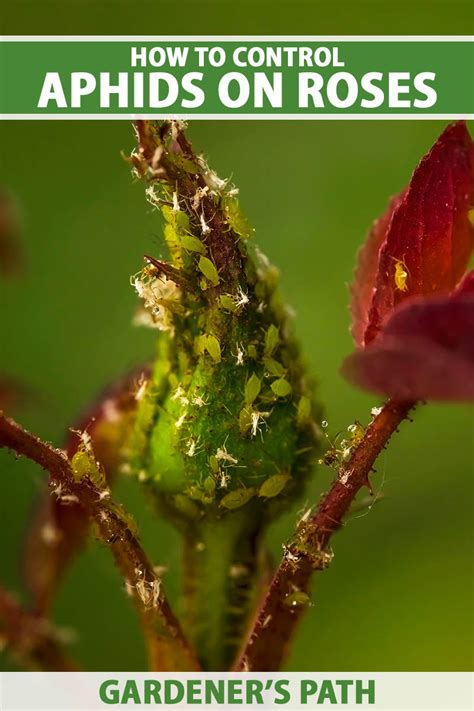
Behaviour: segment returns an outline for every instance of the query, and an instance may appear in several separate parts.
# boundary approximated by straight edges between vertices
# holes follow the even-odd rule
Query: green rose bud
[[[195,155],[179,123],[138,123],[139,150],[130,157],[136,173],[148,182],[147,199],[161,211],[165,221],[164,234],[171,258],[169,263],[149,257],[143,270],[131,279],[143,305],[136,320],[159,329],[158,355],[151,377],[137,392],[138,411],[128,447],[135,472],[153,494],[163,514],[171,518],[185,533],[189,624],[206,666],[217,669],[230,661],[237,631],[244,623],[250,599],[256,592],[260,534],[266,525],[301,489],[318,449],[319,430],[314,421],[319,417],[296,341],[291,334],[288,313],[277,288],[278,274],[263,255],[247,243],[252,232],[237,200],[235,187],[217,177],[203,159]]]

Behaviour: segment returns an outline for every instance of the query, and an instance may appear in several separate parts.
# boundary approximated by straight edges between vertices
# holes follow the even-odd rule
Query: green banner
[[[309,38],[221,37],[178,38],[160,37],[3,37],[0,46],[1,83],[0,88],[0,113],[2,118],[99,117],[129,118],[142,116],[214,118],[391,118],[410,117],[431,118],[472,117],[474,113],[474,55],[472,38],[466,37],[313,37]]]

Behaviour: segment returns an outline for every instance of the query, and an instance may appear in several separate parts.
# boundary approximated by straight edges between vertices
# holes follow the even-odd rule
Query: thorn
[[[166,277],[170,279],[180,286],[188,286],[186,278],[181,274],[179,270],[174,267],[166,262],[161,261],[147,255],[143,255],[146,262],[153,265],[158,271],[163,273]]]

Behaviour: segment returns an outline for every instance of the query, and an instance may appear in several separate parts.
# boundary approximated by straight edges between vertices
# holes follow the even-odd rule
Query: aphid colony
[[[165,239],[171,256],[170,263],[149,257],[143,270],[132,278],[132,284],[143,303],[135,321],[167,332],[159,341],[159,356],[153,374],[142,393],[135,428],[128,446],[134,466],[178,515],[193,519],[202,515],[204,507],[217,507],[215,512],[237,509],[253,500],[268,500],[301,483],[301,471],[294,477],[295,461],[303,472],[307,467],[310,453],[316,443],[318,428],[313,424],[311,398],[306,388],[296,346],[289,334],[287,312],[277,292],[277,272],[257,250],[251,258],[245,244],[253,232],[241,210],[235,188],[211,171],[203,159],[172,152],[169,145],[155,134],[156,143],[151,160],[144,163],[143,156],[134,153],[130,159],[137,173],[148,178],[147,199],[163,214]],[[215,250],[208,245],[217,223],[227,239],[231,241],[244,267],[236,280],[220,272]],[[170,189],[170,161],[177,178]],[[180,187],[192,183],[193,193]],[[170,139],[174,145],[179,125]]]
[[[144,269],[131,280],[143,304],[136,321],[158,328],[158,353],[150,376],[137,389],[137,409],[132,430],[123,448],[131,472],[146,486],[162,515],[171,519],[184,533],[187,568],[195,586],[187,604],[195,643],[210,669],[229,660],[246,618],[258,573],[257,545],[265,525],[300,491],[317,453],[321,431],[314,421],[320,419],[295,341],[290,333],[288,312],[277,290],[278,273],[258,250],[247,245],[253,232],[241,210],[235,188],[217,176],[202,159],[191,152],[176,123],[141,136],[142,150],[129,158],[137,175],[148,181],[147,199],[163,215],[165,240],[171,258],[169,262],[150,255]],[[210,614],[209,599],[227,600],[216,607],[221,616]],[[236,578],[232,571],[245,570],[245,574]]]

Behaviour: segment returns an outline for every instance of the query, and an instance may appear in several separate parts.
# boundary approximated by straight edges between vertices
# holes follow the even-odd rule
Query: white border
[[[237,708],[255,711],[277,711],[283,707],[275,702],[275,682],[279,680],[286,681],[290,699],[284,707],[290,711],[309,711],[318,708],[343,709],[349,711],[473,711],[473,674],[468,672],[292,672],[254,673],[204,672],[198,673],[118,672],[2,672],[0,676],[0,706],[5,711],[109,711],[111,706],[100,700],[99,689],[104,680],[116,679],[123,691],[125,681],[134,680],[140,690],[147,679],[164,683],[167,679],[183,683],[193,680],[200,687],[207,680],[236,681],[243,685],[249,680],[259,680],[264,688],[270,679],[273,688],[263,692],[263,704],[247,704],[242,693],[242,703],[229,705],[228,700],[223,704],[213,702],[206,704],[200,692],[200,709],[209,708],[225,711],[233,711]],[[348,691],[346,704],[337,693],[337,704],[317,703],[317,695],[311,695],[303,706],[301,702],[301,684],[309,680],[316,682],[319,690],[323,681],[336,682],[342,680],[348,680],[353,682]],[[155,709],[173,708],[183,710],[196,711],[196,704],[187,703],[187,698],[176,704],[166,704],[164,697],[161,704],[140,705],[130,702],[119,705],[121,709]],[[374,704],[368,704],[369,699],[365,696],[357,703],[354,685],[358,684],[366,689],[370,680],[374,686],[375,694]]]

